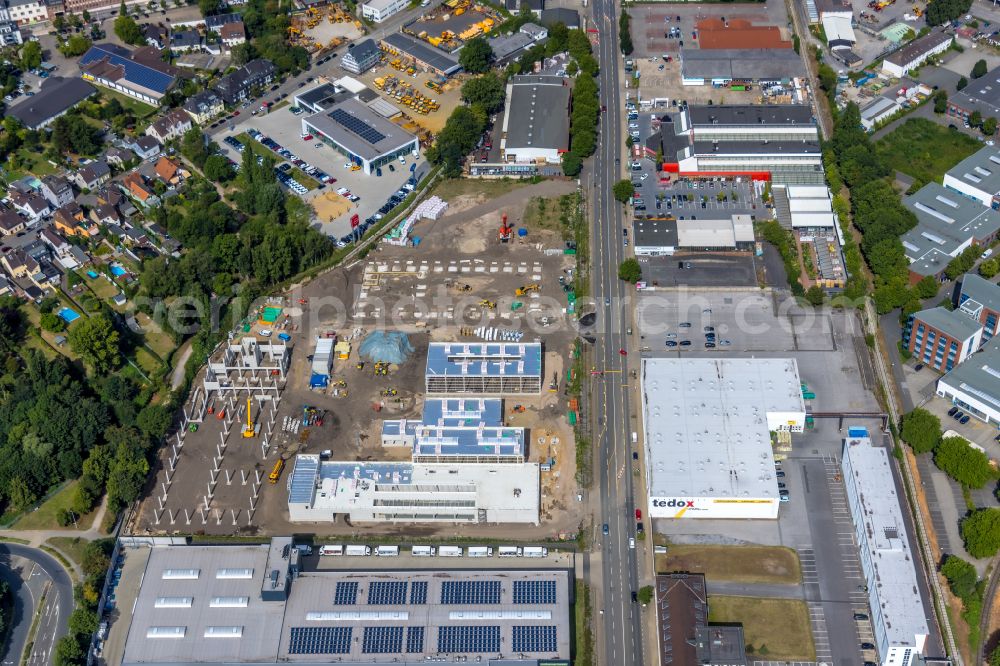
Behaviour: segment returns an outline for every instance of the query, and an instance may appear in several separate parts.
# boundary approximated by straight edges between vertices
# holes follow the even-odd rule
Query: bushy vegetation
[[[768,220],[759,224],[760,236],[775,247],[781,256],[791,290],[794,295],[799,296],[804,295],[805,291],[799,280],[801,269],[795,242],[790,232],[783,228],[777,220]]]
[[[970,488],[982,488],[987,482],[996,478],[995,474],[985,453],[975,448],[965,439],[961,437],[948,437],[942,439],[934,451],[934,460],[936,465],[949,476],[964,486]]]
[[[642,279],[642,268],[638,261],[634,258],[627,258],[619,265],[618,274],[619,279],[630,283],[634,284]]]
[[[978,645],[979,631],[979,626],[982,610],[982,598],[986,581],[980,581],[976,570],[972,564],[956,556],[948,555],[941,567],[940,572],[946,579],[950,590],[962,603],[962,611],[961,616],[969,628],[969,641],[972,646]]]
[[[108,570],[111,564],[110,559],[114,540],[105,539],[88,543],[86,547],[81,565],[83,572],[83,581],[74,587],[74,597],[75,607],[69,618],[69,633],[57,642],[52,659],[55,666],[76,666],[87,663],[87,654],[93,634],[97,631],[100,619],[97,613],[99,597]]]
[[[916,408],[902,418],[901,436],[903,440],[909,444],[915,453],[924,453],[932,451],[940,443],[942,436],[941,421],[937,416],[922,408]]]
[[[634,49],[630,29],[630,23],[631,19],[629,14],[624,9],[620,12],[619,21],[619,39],[621,52],[626,56],[632,55]]]
[[[1000,509],[990,508],[986,509],[979,509],[970,513],[961,523],[961,532],[967,553],[976,558],[992,557],[1000,548]]]
[[[925,13],[926,21],[929,26],[937,26],[958,19],[967,13],[971,7],[972,0],[931,0],[927,5]]]
[[[598,88],[595,78],[598,73],[597,63],[592,54],[590,42],[581,30],[570,31],[568,39],[568,51],[579,67],[579,74],[576,78],[573,93],[573,107],[570,125],[571,140],[570,149],[563,157],[563,172],[569,176],[577,176],[582,168],[582,162],[596,150],[596,140],[601,111],[598,94]]]

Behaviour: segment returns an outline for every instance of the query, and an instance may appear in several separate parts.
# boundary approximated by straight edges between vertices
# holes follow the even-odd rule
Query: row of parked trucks
[[[425,546],[415,545],[410,548],[410,555],[417,557],[493,557],[495,551],[494,547],[480,546],[472,546],[465,548],[458,546]],[[381,545],[374,548],[366,545],[336,545],[322,545],[319,550],[319,556],[367,556],[394,557],[400,555],[400,546],[389,546]],[[495,550],[498,557],[525,557],[542,558],[548,556],[548,548],[542,547],[500,546]]]

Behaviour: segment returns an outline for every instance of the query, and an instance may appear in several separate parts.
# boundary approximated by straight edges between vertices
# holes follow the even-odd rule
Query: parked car
[[[950,408],[947,413],[949,417],[953,417],[959,410],[959,408],[955,407]]]
[[[609,533],[609,527],[607,523],[603,523],[602,529],[603,535],[608,535]]]
[[[965,415],[958,421],[962,424],[965,424],[969,422],[970,418],[970,416],[969,415]]]
[[[859,621],[864,621],[869,619],[867,614],[860,613],[856,613],[853,615],[853,619]]]

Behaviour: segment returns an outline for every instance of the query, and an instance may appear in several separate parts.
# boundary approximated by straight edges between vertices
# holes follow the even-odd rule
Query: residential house
[[[120,170],[124,169],[126,164],[136,157],[132,151],[124,148],[112,147],[105,152],[104,160],[110,165]]]
[[[181,53],[199,50],[203,45],[202,35],[195,30],[180,30],[172,33],[170,40],[170,50],[175,53]]]
[[[11,203],[18,212],[27,217],[32,221],[36,221],[44,216],[49,215],[52,211],[52,207],[46,199],[34,191],[25,192],[19,189],[11,188],[9,195]]]
[[[79,61],[81,75],[84,79],[111,89],[149,104],[157,105],[175,83],[180,71],[164,62],[159,51],[152,47],[143,47],[134,51],[112,44],[94,44]]]
[[[26,220],[12,210],[0,210],[0,236],[16,234],[22,231],[26,228]]]
[[[15,278],[23,278],[37,273],[39,269],[39,265],[37,261],[20,248],[13,248],[10,252],[4,253],[0,258],[0,263],[11,276]]]
[[[192,128],[192,121],[190,117],[183,109],[175,108],[160,117],[147,128],[146,134],[155,138],[162,144],[174,138],[179,138],[188,130]]]
[[[276,69],[271,62],[263,59],[255,59],[220,79],[213,88],[227,105],[234,105],[247,99],[254,88],[261,88],[272,83],[276,74]]]
[[[159,178],[168,185],[176,186],[189,176],[189,172],[183,169],[177,160],[162,155],[154,166],[154,171]]]
[[[50,77],[42,81],[40,89],[33,96],[27,97],[22,101],[7,110],[7,115],[17,118],[24,127],[33,130],[39,130],[49,125],[57,118],[65,114],[79,103],[97,92],[95,87],[82,79],[74,78]]]
[[[128,146],[140,159],[145,160],[152,158],[161,152],[162,146],[156,138],[148,134],[133,140]]]
[[[916,360],[941,372],[949,372],[978,350],[982,341],[983,328],[980,323],[966,314],[958,311],[951,311],[943,307],[936,307],[911,314],[903,330],[902,335],[903,345]]]
[[[95,225],[91,225],[87,223],[87,219],[82,208],[74,203],[57,209],[53,214],[53,221],[56,229],[64,234],[68,236],[77,236],[84,237],[96,235],[98,230]]]
[[[116,207],[121,215],[127,218],[135,214],[137,210],[119,188],[116,187],[106,188],[101,189],[97,194],[97,204],[102,205],[106,204]]]
[[[109,204],[99,204],[89,211],[89,217],[90,220],[99,225],[112,225],[119,226],[126,222],[116,206]]]
[[[168,32],[167,28],[161,25],[149,24],[145,24],[141,26],[143,35],[148,45],[162,51],[168,45]]]
[[[71,245],[64,237],[52,228],[44,228],[39,232],[38,236],[40,240],[51,248],[54,253],[61,254],[68,252]]]
[[[917,68],[928,59],[947,50],[954,40],[954,36],[941,30],[931,32],[908,43],[882,60],[882,73],[898,78],[905,76],[912,70]]]
[[[74,201],[74,194],[72,186],[67,179],[61,176],[53,175],[43,176],[41,180],[40,192],[51,205],[55,208],[66,205]]]
[[[47,3],[43,0],[6,0],[5,5],[9,15],[10,20],[22,26],[48,19]]]
[[[743,626],[734,623],[718,624],[708,622],[710,601],[705,575],[698,573],[656,574],[654,598],[656,613],[659,653],[657,662],[679,666],[746,666],[747,660]]]
[[[0,296],[7,295],[11,295],[15,293],[15,285],[4,275],[0,272]]]
[[[246,42],[246,34],[243,22],[235,22],[233,23],[228,23],[222,26],[219,32],[221,40],[225,47],[230,50],[235,46]]]
[[[77,171],[73,176],[75,182],[81,189],[94,190],[110,180],[111,174],[110,167],[104,161],[98,160],[86,165]]]
[[[347,71],[356,74],[362,74],[376,65],[380,60],[382,53],[376,44],[373,39],[365,39],[348,47],[347,51],[341,59],[341,67]]]
[[[205,90],[198,93],[187,100],[183,108],[191,117],[194,122],[200,124],[206,124],[213,118],[223,112],[224,106],[222,99],[214,92],[210,90]]]
[[[205,17],[202,21],[206,30],[213,32],[220,33],[223,27],[229,24],[236,23],[243,24],[242,14],[238,13],[230,13],[228,14],[218,14]]]
[[[121,186],[127,194],[128,194],[142,206],[146,208],[158,205],[160,200],[146,183],[144,178],[138,172],[133,172],[128,174],[122,182]]]

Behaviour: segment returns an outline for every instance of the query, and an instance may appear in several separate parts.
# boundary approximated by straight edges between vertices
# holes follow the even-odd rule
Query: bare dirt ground
[[[307,531],[323,535],[405,535],[409,538],[461,536],[514,539],[571,538],[578,528],[573,431],[568,424],[565,374],[574,332],[562,323],[565,297],[557,279],[574,265],[573,257],[562,254],[561,232],[546,228],[529,228],[528,236],[505,245],[496,242],[501,213],[506,212],[513,226],[520,226],[529,203],[573,192],[573,182],[550,181],[520,186],[487,200],[467,195],[474,204],[463,210],[450,209],[440,220],[419,222],[412,232],[423,240],[417,248],[382,245],[354,265],[330,270],[284,299],[293,350],[286,385],[277,406],[270,453],[262,458],[259,440],[230,439],[226,457],[235,474],[231,483],[219,482],[211,509],[223,512],[203,522],[199,515],[223,422],[208,417],[196,433],[189,433],[169,493],[177,509],[171,522],[163,517],[155,524],[164,474],[161,468],[140,513],[139,533],[283,534]],[[552,470],[541,474],[541,526],[392,525],[294,524],[288,521],[285,482],[296,452],[316,453],[329,449],[334,460],[408,460],[409,450],[381,448],[381,419],[419,416],[422,409],[426,350],[430,340],[479,340],[472,329],[484,325],[525,330],[525,340],[541,340],[545,346],[545,387],[541,395],[505,399],[505,423],[527,428],[528,459],[539,463],[554,457]],[[374,376],[370,362],[358,369],[358,346],[366,334],[379,328],[405,331],[414,350],[405,363],[391,368],[388,376]],[[308,387],[314,338],[329,331],[351,342],[350,358],[334,361],[328,389],[316,391]],[[279,457],[289,460],[278,484],[263,483],[252,519],[248,522],[251,488],[242,484],[242,470],[268,472]],[[301,421],[304,404],[325,412],[323,425],[286,433],[279,426],[288,418]],[[417,294],[425,294],[433,312],[419,317],[414,303]],[[539,292],[515,297],[515,289],[534,282],[540,285]],[[480,305],[482,299],[497,303],[493,310]],[[553,376],[558,386],[553,393],[546,389]],[[404,269],[426,263],[424,272]],[[372,317],[377,299],[382,316]],[[539,323],[544,316],[553,318],[548,327]],[[382,396],[385,390],[395,390],[396,396]]]

